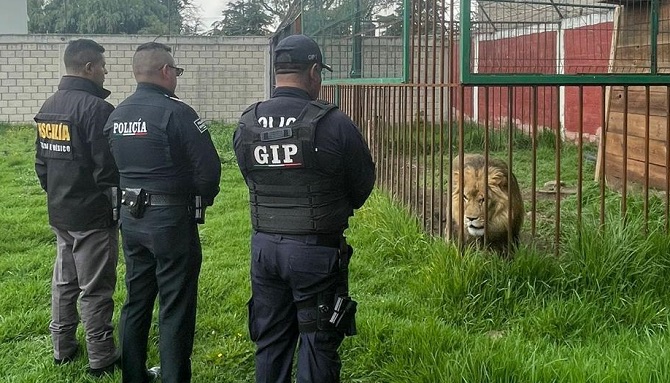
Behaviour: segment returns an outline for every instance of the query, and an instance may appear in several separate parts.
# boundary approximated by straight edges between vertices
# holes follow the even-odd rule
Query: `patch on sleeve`
[[[208,130],[208,128],[205,122],[200,118],[199,118],[194,121],[194,124],[200,132],[201,133],[203,133]]]

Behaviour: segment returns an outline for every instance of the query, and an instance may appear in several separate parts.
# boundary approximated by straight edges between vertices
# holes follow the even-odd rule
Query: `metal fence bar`
[[[537,229],[536,225],[537,217],[536,213],[537,207],[537,150],[538,142],[537,144],[538,124],[538,86],[532,86],[531,91],[532,124],[531,129],[531,235],[534,239],[537,234]]]
[[[555,102],[556,108],[551,110],[556,112],[554,121],[555,133],[555,171],[556,175],[555,192],[555,202],[556,206],[555,211],[555,230],[554,247],[556,257],[560,254],[561,219],[561,159],[562,141],[560,131],[560,122],[559,118],[560,112],[560,105]],[[556,86],[556,94],[559,94],[560,90],[558,86]]]
[[[648,233],[649,207],[649,191],[650,185],[649,181],[650,177],[650,157],[649,159],[650,151],[650,138],[649,134],[650,128],[650,87],[645,85],[645,99],[646,105],[645,112],[644,141],[645,152],[644,155],[644,180],[643,182],[644,186],[643,191],[644,195],[643,200],[643,218],[644,216],[643,228],[645,235]]]
[[[666,89],[666,111],[668,111],[666,115],[666,138],[665,142],[666,154],[665,163],[666,169],[670,169],[670,85]],[[670,176],[666,176],[665,201],[665,207],[664,211],[665,215],[665,230],[666,234],[670,233]]]
[[[584,168],[583,163],[584,158],[583,141],[584,119],[584,108],[579,108],[578,119],[578,159],[577,204],[577,225],[580,235],[580,243],[581,241],[582,217],[582,202],[583,172]],[[578,88],[578,100],[582,106],[584,102],[584,86],[580,85]]]
[[[627,217],[626,213],[627,209],[627,200],[628,178],[628,121],[629,111],[628,92],[629,88],[626,84],[624,87],[623,99],[624,109],[623,118],[622,149],[623,153],[622,160],[622,188],[621,209],[621,213],[624,223],[627,222]]]
[[[603,230],[605,223],[605,191],[606,169],[607,145],[607,131],[605,128],[607,125],[607,112],[606,99],[605,94],[612,94],[607,91],[607,87],[603,85],[601,88],[601,123],[602,131],[601,129],[600,148],[601,146],[599,177],[598,181],[599,183],[600,200],[599,213],[599,228]]]

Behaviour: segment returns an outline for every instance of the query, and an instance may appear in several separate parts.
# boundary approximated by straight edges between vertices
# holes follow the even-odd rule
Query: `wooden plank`
[[[623,157],[618,155],[607,152],[606,159],[606,164],[605,175],[608,183],[620,183],[623,178]],[[667,173],[666,168],[656,165],[650,164],[649,169],[649,186],[658,189],[665,190]],[[627,162],[627,177],[629,182],[634,182],[643,185],[645,181],[645,170],[644,163],[642,162],[629,159]]]
[[[620,28],[619,32],[620,34],[620,38],[618,44],[620,46],[650,45],[650,39],[649,26],[645,24],[646,25],[638,25]]]
[[[608,73],[612,73],[613,69],[615,56],[620,37],[619,36],[619,28],[621,17],[622,6],[615,7],[613,18],[613,28],[608,66]],[[594,174],[594,181],[599,182],[601,175],[602,162],[605,154],[603,151],[603,135],[601,134],[598,144],[598,153],[596,162],[596,166]],[[611,93],[611,87],[606,87],[605,92],[605,125],[602,129],[607,133],[608,127]]]
[[[659,34],[659,38],[664,35],[668,41],[662,44],[659,42],[657,53],[657,67],[661,68],[662,67],[666,67],[664,68],[670,67],[670,32],[665,34]]]
[[[667,121],[666,117],[650,116],[649,127],[649,135],[656,140],[664,142],[667,140]],[[628,123],[627,128],[629,136],[644,138],[645,136],[645,117],[646,116],[628,113]],[[610,117],[608,121],[608,132],[621,133],[623,132],[623,125],[624,117],[623,113],[619,112],[610,111]]]
[[[639,7],[628,7],[624,5],[624,11],[622,14],[622,19],[620,25],[621,30],[628,28],[629,26],[642,24],[643,25],[649,25],[649,8],[645,6]]]
[[[655,94],[667,94],[667,86],[648,86],[652,95]],[[630,85],[632,86],[628,86],[629,92],[644,92],[647,86],[643,85]],[[612,86],[613,90],[616,89],[623,90],[623,86]]]
[[[646,161],[645,154],[646,147],[644,138],[629,136],[627,141],[628,153],[629,159],[644,162]],[[649,163],[664,167],[666,159],[666,145],[664,141],[652,140],[650,138],[649,145]],[[608,153],[621,155],[623,150],[623,135],[619,133],[609,132],[607,136],[607,151]]]
[[[650,60],[642,61],[633,60],[629,61],[617,60],[612,70],[612,73],[618,73],[639,74],[650,73]]]
[[[646,93],[643,87],[634,87],[637,88],[643,88],[639,90],[629,87],[628,94],[628,113],[642,115],[646,115],[647,102]],[[653,87],[663,89],[663,92],[652,92],[650,87],[649,100],[649,112],[651,116],[660,116],[664,117],[668,115],[667,104],[667,93],[664,87]],[[611,99],[610,110],[616,112],[624,113],[624,88],[620,86],[612,87],[611,94]]]
[[[659,19],[665,20],[666,19],[670,19],[670,3],[664,2],[666,1],[662,1],[660,2],[659,13]]]
[[[621,46],[620,41],[619,42],[615,54],[614,63],[612,69],[612,73],[649,73],[651,65],[650,56],[651,58],[651,50],[649,45],[643,45]],[[619,32],[620,39],[627,32],[623,30]]]
[[[664,20],[659,22],[659,33],[657,39],[657,43],[662,46],[663,45],[667,45],[670,41],[670,33],[667,32],[670,31],[670,20]]]
[[[623,46],[620,45],[617,47],[616,59],[639,60],[645,59],[648,61],[650,57],[651,52],[650,45],[645,45]]]

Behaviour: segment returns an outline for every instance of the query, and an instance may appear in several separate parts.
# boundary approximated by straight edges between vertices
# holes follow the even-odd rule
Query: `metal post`
[[[353,40],[352,47],[353,51],[352,60],[352,69],[350,73],[350,78],[361,78],[362,56],[361,52],[362,48],[361,23],[361,17],[360,0],[355,0],[354,3],[355,9],[354,9],[353,32]]]
[[[659,23],[659,0],[651,0],[650,21],[650,34],[651,32],[650,41],[651,52],[650,57],[650,72],[653,76],[658,73],[658,45]]]

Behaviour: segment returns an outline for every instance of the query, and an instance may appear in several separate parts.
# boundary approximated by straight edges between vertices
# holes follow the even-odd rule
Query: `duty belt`
[[[146,192],[143,193],[142,200],[144,206],[185,206],[190,204],[190,198],[185,195],[163,194],[157,194]],[[128,203],[122,198],[122,204],[127,205]],[[126,190],[122,189],[125,194]]]
[[[147,193],[146,202],[146,206],[182,206],[188,205],[190,201],[188,197],[181,195],[156,194]]]
[[[337,248],[340,248],[344,242],[344,237],[339,234],[307,234],[303,235],[289,234],[269,233],[259,232],[261,233],[278,237],[279,238],[288,239],[297,241],[312,245]]]

